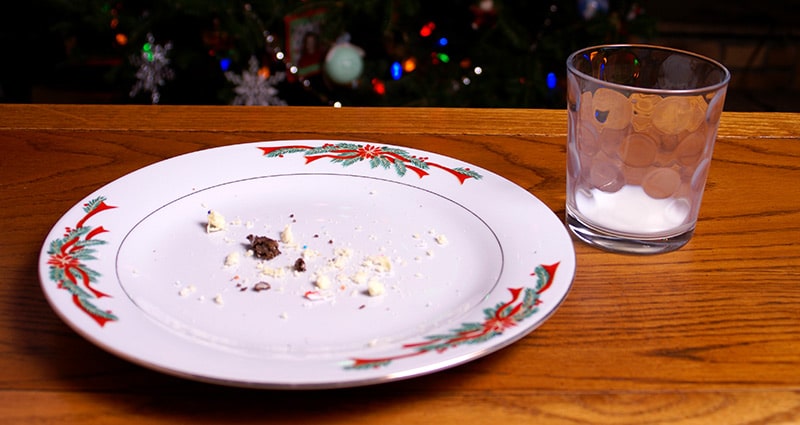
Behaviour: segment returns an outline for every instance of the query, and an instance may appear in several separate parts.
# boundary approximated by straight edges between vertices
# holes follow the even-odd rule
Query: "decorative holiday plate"
[[[400,147],[340,141],[307,140],[252,143],[199,151],[153,164],[104,186],[72,208],[56,224],[42,247],[39,271],[45,295],[59,316],[82,336],[106,350],[135,363],[170,374],[207,382],[246,387],[301,389],[358,386],[418,376],[458,365],[508,346],[542,324],[566,297],[575,272],[575,252],[562,222],[537,198],[500,176],[449,157]]]

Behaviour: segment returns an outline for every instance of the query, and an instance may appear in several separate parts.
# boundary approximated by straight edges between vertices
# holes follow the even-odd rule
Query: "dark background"
[[[646,13],[654,22],[654,37],[645,41],[694,51],[719,60],[733,72],[725,108],[730,111],[800,111],[800,1],[752,0],[711,1],[707,0],[670,0],[646,2]],[[99,83],[108,79],[108,68],[112,64],[95,63],[91,66],[75,67],[56,66],[56,59],[64,56],[64,42],[53,35],[54,27],[65,18],[52,8],[52,1],[35,0],[27,2],[6,2],[0,8],[0,103],[133,103],[126,95],[131,86],[113,87]],[[554,107],[555,103],[526,105],[533,107]],[[201,103],[205,100],[190,100],[169,103]]]
[[[760,0],[734,0],[720,1],[698,0],[671,0],[651,3],[648,9],[658,20],[658,42],[675,47],[689,49],[721,61],[733,73],[724,109],[740,111],[773,111],[800,112],[800,1]]]

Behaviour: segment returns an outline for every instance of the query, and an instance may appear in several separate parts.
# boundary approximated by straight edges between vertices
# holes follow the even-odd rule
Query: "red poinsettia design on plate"
[[[93,304],[92,300],[110,296],[98,290],[93,286],[100,274],[86,265],[87,261],[96,259],[94,255],[96,251],[93,247],[107,243],[96,236],[107,231],[103,226],[94,228],[85,224],[89,219],[100,212],[115,208],[105,203],[105,197],[98,197],[84,204],[85,214],[74,227],[66,227],[62,238],[52,240],[47,252],[50,256],[48,262],[50,269],[50,279],[57,283],[60,289],[64,289],[72,294],[73,302],[101,326],[105,325],[108,321],[114,321],[118,318],[110,311],[101,310]]]
[[[364,145],[346,142],[339,143],[327,143],[317,147],[300,145],[265,147],[260,147],[266,157],[281,157],[288,154],[303,152],[307,165],[320,159],[327,158],[332,162],[340,163],[344,168],[366,160],[372,168],[394,169],[397,175],[403,177],[409,169],[421,178],[429,174],[428,170],[435,168],[443,170],[455,176],[462,185],[468,179],[480,179],[482,175],[466,167],[451,168],[429,161],[429,158],[411,155],[408,151],[394,147],[373,145],[369,144]]]
[[[552,284],[559,262],[551,265],[538,265],[531,275],[536,277],[537,281],[535,287],[508,288],[511,295],[511,299],[484,310],[484,321],[466,323],[446,334],[426,336],[426,341],[415,343],[405,344],[401,347],[410,351],[406,353],[382,358],[353,358],[344,368],[349,369],[366,369],[386,366],[396,360],[420,355],[433,352],[441,353],[449,349],[465,344],[474,344],[486,341],[500,335],[505,331],[519,324],[536,313],[541,302],[539,298]]]

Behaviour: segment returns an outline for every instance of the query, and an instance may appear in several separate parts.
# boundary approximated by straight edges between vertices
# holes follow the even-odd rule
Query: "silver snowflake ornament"
[[[172,48],[172,44],[168,42],[164,46],[155,44],[155,40],[153,34],[147,34],[147,41],[143,46],[140,55],[136,56],[132,56],[130,60],[133,66],[139,66],[136,75],[137,81],[134,85],[130,93],[130,97],[134,97],[140,92],[149,92],[151,95],[151,100],[153,104],[158,104],[160,100],[160,96],[159,87],[165,85],[166,81],[174,78],[174,71],[169,67],[170,61],[168,54]]]
[[[267,77],[259,75],[259,62],[254,56],[249,59],[249,70],[243,71],[240,75],[229,71],[224,73],[226,79],[230,82],[235,85],[234,91],[236,95],[232,103],[234,105],[286,105],[287,103],[278,97],[279,91],[274,86],[285,79],[285,72],[279,72]]]

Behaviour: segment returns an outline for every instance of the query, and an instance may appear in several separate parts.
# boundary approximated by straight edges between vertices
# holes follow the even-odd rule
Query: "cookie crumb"
[[[284,229],[280,234],[281,242],[285,243],[286,244],[290,244],[294,243],[294,237],[291,226],[287,224]]]
[[[256,257],[270,260],[281,254],[278,241],[277,241],[265,236],[256,236],[251,234],[247,236],[248,241],[250,241],[253,252]]]
[[[180,290],[179,293],[180,296],[185,297],[195,292],[197,288],[193,285],[188,285]]]
[[[331,285],[331,281],[329,277],[325,275],[319,275],[314,282],[315,286],[316,286],[320,289],[328,289]]]
[[[375,256],[369,256],[365,258],[362,265],[368,267],[372,267],[375,271],[380,272],[387,272],[391,271],[392,266],[391,262],[387,256],[383,255],[379,255]]]
[[[372,297],[380,296],[385,292],[385,288],[383,284],[379,281],[373,278],[368,283],[368,294]]]
[[[224,265],[230,267],[230,266],[234,266],[239,264],[240,256],[239,252],[234,251],[227,255],[224,262]]]
[[[225,217],[221,214],[213,210],[209,210],[207,216],[207,224],[206,229],[207,233],[217,232],[220,231],[225,230],[226,226]]]
[[[357,284],[363,284],[367,282],[368,278],[368,273],[362,270],[360,270],[354,274],[351,278],[352,281]]]

